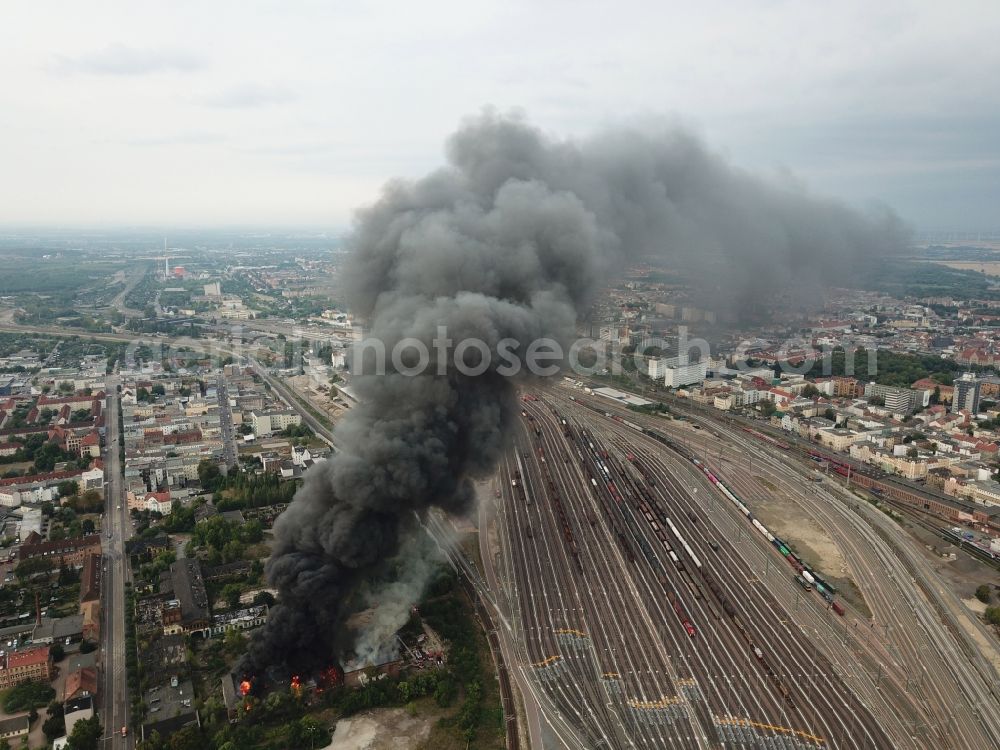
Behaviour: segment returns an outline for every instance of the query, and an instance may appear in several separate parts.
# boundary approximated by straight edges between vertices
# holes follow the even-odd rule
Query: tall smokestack
[[[351,311],[369,322],[370,337],[392,353],[395,344],[406,343],[396,361],[387,356],[385,373],[373,373],[368,359],[354,357],[352,384],[361,401],[335,427],[342,450],[311,470],[287,511],[276,521],[267,578],[281,593],[265,628],[254,638],[244,669],[254,674],[271,665],[302,674],[347,656],[370,638],[344,640],[345,618],[371,602],[358,588],[375,578],[383,591],[405,578],[417,533],[412,519],[434,505],[454,513],[467,513],[473,500],[473,480],[491,474],[505,445],[517,384],[531,377],[525,366],[512,375],[504,350],[523,365],[530,344],[547,338],[567,348],[578,317],[614,262],[655,253],[700,273],[705,255],[723,258],[722,271],[705,274],[723,298],[748,299],[776,286],[820,282],[857,258],[884,253],[899,243],[892,216],[871,220],[833,202],[808,198],[788,185],[771,185],[734,169],[711,154],[691,135],[671,129],[615,131],[580,143],[551,140],[520,120],[488,113],[467,122],[448,142],[449,165],[416,182],[392,181],[376,204],[358,213],[347,283]],[[441,370],[435,360],[421,370],[420,347],[435,353],[442,336],[451,341]],[[394,601],[419,597],[419,579],[394,592]],[[459,342],[481,341],[455,360]]]

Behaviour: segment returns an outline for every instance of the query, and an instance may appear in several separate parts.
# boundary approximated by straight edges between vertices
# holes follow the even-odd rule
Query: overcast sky
[[[791,172],[813,192],[836,195],[856,205],[886,202],[918,229],[1000,230],[1000,2],[842,2],[825,4],[781,1],[685,3],[569,0],[418,2],[158,2],[76,2],[4,3],[0,30],[0,224],[265,225],[345,227],[354,208],[371,201],[387,178],[419,175],[443,161],[443,141],[463,117],[489,104],[503,110],[516,108],[553,135],[574,136],[640,117],[668,117],[688,126],[734,163],[761,172]]]

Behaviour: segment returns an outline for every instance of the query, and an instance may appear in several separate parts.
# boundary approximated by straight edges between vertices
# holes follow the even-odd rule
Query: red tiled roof
[[[99,393],[88,396],[81,394],[64,397],[50,397],[46,395],[40,396],[37,402],[38,406],[43,406],[61,404],[70,404],[103,399],[106,394],[102,391],[97,392]]]
[[[65,685],[65,700],[69,700],[79,695],[85,694],[96,695],[97,691],[97,673],[95,668],[91,667],[85,667],[67,675]]]
[[[78,477],[83,473],[79,470],[66,470],[33,475],[0,479],[0,486],[7,486],[38,482],[69,479]]]
[[[46,663],[49,658],[49,646],[43,646],[22,651],[11,652],[7,655],[6,664],[6,668],[11,669],[17,667],[32,666]]]

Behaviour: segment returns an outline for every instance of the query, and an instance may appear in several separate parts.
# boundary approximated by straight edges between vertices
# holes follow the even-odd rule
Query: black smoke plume
[[[730,167],[689,135],[672,129],[619,130],[582,142],[556,141],[519,119],[488,112],[465,123],[449,140],[447,166],[415,182],[391,181],[377,204],[359,213],[352,239],[353,257],[347,283],[352,311],[367,322],[369,338],[382,341],[387,352],[402,339],[418,339],[433,355],[425,374],[405,375],[389,364],[386,374],[355,375],[352,383],[362,402],[336,426],[341,451],[309,472],[303,486],[274,527],[275,545],[265,573],[281,594],[265,628],[253,641],[244,668],[254,672],[273,665],[302,674],[346,658],[354,644],[345,640],[344,622],[359,605],[358,588],[397,555],[403,540],[414,534],[414,518],[433,506],[458,514],[470,510],[474,480],[492,472],[503,449],[517,386],[527,374],[511,377],[498,373],[497,349],[504,338],[521,342],[520,356],[529,342],[546,337],[566,344],[574,334],[577,315],[617,261],[653,253],[699,269],[704,256],[719,253],[727,260],[717,284],[734,298],[765,294],[777,287],[823,279],[857,258],[891,252],[902,240],[893,216],[866,217],[835,202],[807,197],[796,186],[769,184]],[[438,375],[432,344],[442,325],[453,345],[470,337],[485,342],[494,356],[483,375],[465,375],[451,364]],[[474,366],[479,355],[473,349],[464,360]]]

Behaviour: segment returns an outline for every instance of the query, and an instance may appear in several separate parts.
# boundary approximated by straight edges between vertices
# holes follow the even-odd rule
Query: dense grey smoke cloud
[[[381,664],[396,658],[400,652],[396,634],[409,620],[412,607],[422,596],[429,582],[445,558],[441,551],[426,533],[419,532],[405,537],[393,562],[388,568],[383,580],[364,582],[360,588],[358,602],[366,609],[361,614],[362,622],[354,629],[357,634],[353,647],[353,660],[344,667],[349,670],[375,664]]]
[[[367,321],[370,337],[384,341],[387,352],[402,339],[415,338],[430,348],[442,325],[454,344],[469,337],[484,341],[494,355],[502,339],[521,341],[520,356],[531,341],[546,337],[567,344],[574,334],[577,317],[613,264],[625,258],[655,254],[698,267],[713,253],[727,260],[717,278],[726,294],[760,293],[770,285],[825,277],[855,258],[890,252],[901,240],[893,217],[867,218],[837,203],[809,198],[793,187],[769,184],[731,168],[683,131],[621,130],[580,142],[555,141],[520,120],[488,113],[466,122],[448,143],[448,166],[416,182],[390,182],[379,202],[358,214],[348,288],[352,311]],[[356,376],[352,382],[361,400],[336,427],[342,451],[310,472],[292,504],[275,525],[275,546],[265,571],[281,596],[263,632],[254,640],[246,666],[251,671],[275,664],[300,673],[325,666],[329,660],[351,658],[352,642],[344,642],[344,620],[365,603],[358,587],[397,554],[401,541],[415,534],[413,518],[433,506],[463,514],[473,501],[472,481],[490,474],[501,454],[519,380],[498,374],[495,355],[482,375],[466,376],[451,365],[445,374],[404,375],[390,365],[388,374]],[[464,357],[469,366],[479,363],[475,349]],[[377,648],[362,635],[363,651]]]

